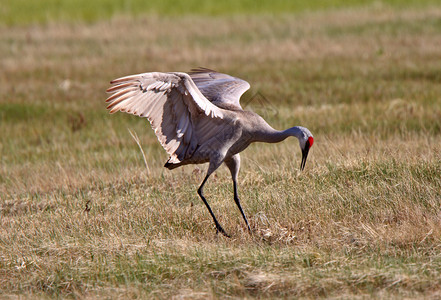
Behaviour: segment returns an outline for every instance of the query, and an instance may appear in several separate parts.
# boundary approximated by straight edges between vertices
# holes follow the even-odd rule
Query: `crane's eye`
[[[313,145],[314,141],[313,137],[309,137],[308,139],[310,147]]]

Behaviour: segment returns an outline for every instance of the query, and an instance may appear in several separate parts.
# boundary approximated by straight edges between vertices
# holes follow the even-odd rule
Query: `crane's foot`
[[[248,232],[251,236],[253,233],[253,232],[248,224],[247,223]]]
[[[219,232],[223,234],[226,237],[231,238],[231,236],[227,234],[223,228],[218,224],[216,224],[216,234],[220,233]]]

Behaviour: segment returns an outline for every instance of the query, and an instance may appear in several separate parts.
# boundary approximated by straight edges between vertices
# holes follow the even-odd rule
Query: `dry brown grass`
[[[277,17],[201,17],[116,19],[89,25],[54,25],[0,28],[0,154],[0,291],[5,295],[24,295],[30,297],[74,296],[89,298],[114,297],[200,298],[249,297],[439,297],[441,262],[440,239],[441,158],[440,51],[441,47],[440,8],[418,11],[373,9],[300,14]],[[243,153],[240,186],[243,205],[254,229],[254,235],[248,235],[232,199],[231,183],[226,169],[222,169],[209,182],[206,189],[207,198],[232,239],[216,236],[206,209],[195,193],[206,166],[188,166],[172,172],[162,169],[166,156],[144,121],[121,114],[108,116],[103,102],[108,81],[119,76],[146,71],[187,70],[196,66],[211,67],[247,79],[254,87],[245,100],[259,90],[271,103],[252,101],[249,107],[257,111],[278,128],[301,124],[311,129],[316,139],[305,173],[298,172],[299,154],[297,142],[290,140],[278,145],[254,145]],[[147,174],[142,155],[126,128],[138,133],[151,173]]]

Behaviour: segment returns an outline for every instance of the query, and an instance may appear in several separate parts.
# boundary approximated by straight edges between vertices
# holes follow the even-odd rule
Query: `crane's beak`
[[[302,159],[300,167],[300,170],[303,171],[305,167],[306,162],[310,147],[310,142],[308,141],[306,141],[305,147],[302,151]]]

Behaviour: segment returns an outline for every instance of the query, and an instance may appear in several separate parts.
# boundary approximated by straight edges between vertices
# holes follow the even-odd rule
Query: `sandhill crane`
[[[249,83],[243,80],[205,68],[199,68],[187,73],[176,72],[164,73],[155,72],[138,74],[124,77],[111,81],[112,86],[106,91],[113,94],[105,101],[109,103],[107,108],[113,113],[120,111],[147,118],[151,125],[159,141],[170,157],[164,166],[170,170],[188,164],[197,164],[209,162],[208,171],[197,192],[207,208],[216,226],[216,231],[228,236],[217,220],[207,201],[204,196],[203,189],[208,177],[224,162],[231,172],[233,184],[234,200],[239,209],[249,231],[251,231],[248,221],[241,206],[237,189],[237,181],[240,165],[240,158],[239,153],[248,147],[252,142],[261,142],[274,143],[282,141],[291,136],[298,138],[302,154],[300,169],[304,170],[309,150],[314,141],[312,134],[307,128],[297,126],[281,131],[275,130],[262,118],[254,112],[244,111],[239,102],[241,95],[250,87]]]

